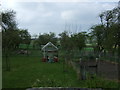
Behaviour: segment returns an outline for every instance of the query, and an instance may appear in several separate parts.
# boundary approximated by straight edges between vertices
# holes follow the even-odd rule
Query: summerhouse
[[[47,44],[42,47],[43,57],[43,61],[53,62],[56,61],[54,62],[58,61],[58,49],[55,45],[50,42],[47,43]]]

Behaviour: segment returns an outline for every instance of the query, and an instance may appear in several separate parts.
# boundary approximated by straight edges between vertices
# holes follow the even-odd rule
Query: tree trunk
[[[5,55],[6,63],[6,71],[10,71],[10,63],[8,58],[8,54]]]

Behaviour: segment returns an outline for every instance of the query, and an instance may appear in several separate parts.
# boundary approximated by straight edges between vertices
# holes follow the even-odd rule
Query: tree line
[[[118,5],[118,6],[111,10],[109,10],[102,12],[99,16],[101,23],[102,24],[95,25],[91,27],[91,34],[90,32],[92,39],[93,37],[94,42],[97,43],[96,49],[98,50],[96,51],[103,52],[101,51],[107,52],[105,51],[112,52],[114,55],[114,52],[117,52],[119,57],[120,55],[120,5]]]
[[[16,15],[15,11],[11,10],[7,10],[7,11],[2,12],[2,45],[3,51],[5,51],[9,49],[14,50],[18,49],[20,44],[25,44],[29,45],[32,39],[31,40],[31,36],[27,29],[21,29],[17,27],[17,24],[15,16]],[[55,36],[57,35],[53,32],[41,34],[39,34],[38,39],[37,37],[34,41],[34,44],[40,45],[38,46],[44,45],[48,42],[52,42],[54,44],[62,47],[62,49],[70,49],[74,47],[78,47],[78,49],[81,49],[84,45],[85,47],[85,34],[84,32],[71,34],[67,31],[65,31],[59,34],[59,38]],[[76,43],[77,42],[79,43]]]
[[[68,30],[65,28],[64,32],[60,33],[58,36],[53,32],[41,34],[40,33],[38,37],[34,39],[34,43],[33,46],[37,45],[40,47],[41,45],[45,45],[47,42],[51,42],[60,48],[60,49],[70,51],[75,49],[78,50],[82,50],[85,46],[86,48],[86,41],[89,40],[91,44],[96,44],[96,46],[94,47],[97,52],[107,51],[112,52],[118,52],[119,57],[120,55],[120,18],[120,7],[115,7],[114,9],[105,11],[100,14],[99,16],[101,23],[102,24],[95,25],[91,27],[91,31],[90,33],[84,32],[78,32],[72,33]],[[17,14],[12,10],[9,10],[2,12],[2,47],[4,52],[7,52],[11,50],[15,50],[18,49],[20,44],[26,44],[29,46],[30,43],[32,39],[30,34],[27,29],[22,29],[18,28],[15,16]],[[71,28],[74,29],[73,31],[75,31],[76,28]],[[69,26],[68,28],[70,28]]]

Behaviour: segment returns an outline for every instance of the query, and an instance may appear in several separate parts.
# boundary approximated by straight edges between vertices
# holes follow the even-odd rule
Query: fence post
[[[82,80],[86,80],[86,66],[83,64],[86,64],[81,61],[83,60],[80,60],[80,76]]]

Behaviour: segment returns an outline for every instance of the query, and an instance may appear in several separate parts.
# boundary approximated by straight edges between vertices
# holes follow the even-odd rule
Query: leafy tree
[[[6,59],[6,64],[7,70],[10,70],[10,65],[8,57],[11,53],[13,50],[17,49],[20,43],[24,43],[23,42],[28,44],[30,41],[30,36],[28,32],[27,31],[27,30],[20,31],[22,30],[18,29],[16,21],[15,16],[16,13],[12,10],[8,10],[3,12],[2,13],[2,24],[1,24],[3,29],[2,30],[2,45],[3,55],[5,55]]]
[[[60,38],[59,37],[62,49],[63,49],[67,50],[65,49],[69,50],[69,48],[71,48],[70,38],[68,33],[69,32],[65,31],[59,34]]]
[[[28,44],[29,45],[31,40],[31,36],[28,31],[23,29],[24,30],[20,30],[19,33],[19,34],[21,41],[22,44]]]
[[[15,20],[15,14],[17,13],[12,10],[7,10],[3,12],[2,13],[2,26],[3,30],[12,30],[17,28],[17,24]]]
[[[60,41],[62,49],[70,51],[73,50],[77,49],[80,50],[84,47],[85,47],[86,34],[82,32],[80,33],[71,34],[71,35],[66,31],[62,32],[60,35],[59,33],[60,39]]]
[[[12,49],[17,48],[20,43],[19,31],[17,30],[9,30],[5,31],[2,31],[2,39],[3,49],[7,48]]]
[[[46,34],[48,33],[41,34],[43,35],[40,34],[37,40],[38,44],[40,45],[44,45],[49,42],[51,42],[56,45],[57,41],[57,39],[55,33],[51,32],[50,33]]]
[[[120,7],[118,7],[114,8],[114,9],[103,12],[99,15],[101,22],[101,24],[99,25],[94,26],[90,29],[92,29],[92,33],[95,37],[93,38],[96,38],[96,42],[97,40],[99,51],[101,46],[103,48],[100,50],[104,50],[103,49],[111,52],[118,51],[118,56],[120,56],[120,38],[119,40],[120,36]]]
[[[73,34],[72,33],[71,38],[73,44],[74,50],[75,48],[80,50],[84,47],[85,47],[86,34],[82,32],[80,33]]]
[[[15,12],[11,10],[3,12],[2,13],[2,24],[1,24],[3,29],[2,30],[2,45],[3,43],[2,48],[3,48],[2,51],[3,49],[3,54],[5,54],[6,60],[6,70],[10,70],[10,65],[8,57],[8,55],[10,51],[10,50],[14,48],[16,43],[15,44],[16,38],[18,37],[17,34],[16,30],[17,32],[16,28],[17,30],[17,25],[15,19]]]
[[[32,42],[34,50],[37,45],[38,47],[38,41],[37,43],[38,36],[39,35],[35,34],[31,37],[33,37]]]
[[[103,46],[104,34],[104,26],[102,25],[98,25],[94,26],[90,29],[92,29],[92,35],[96,36],[94,37],[96,41],[97,45],[97,51],[102,51],[103,50]]]
[[[22,44],[26,44],[27,46],[27,54],[28,56],[28,51],[31,40],[31,35],[27,32],[29,31],[22,29],[24,30],[20,30],[19,33],[20,39]]]

